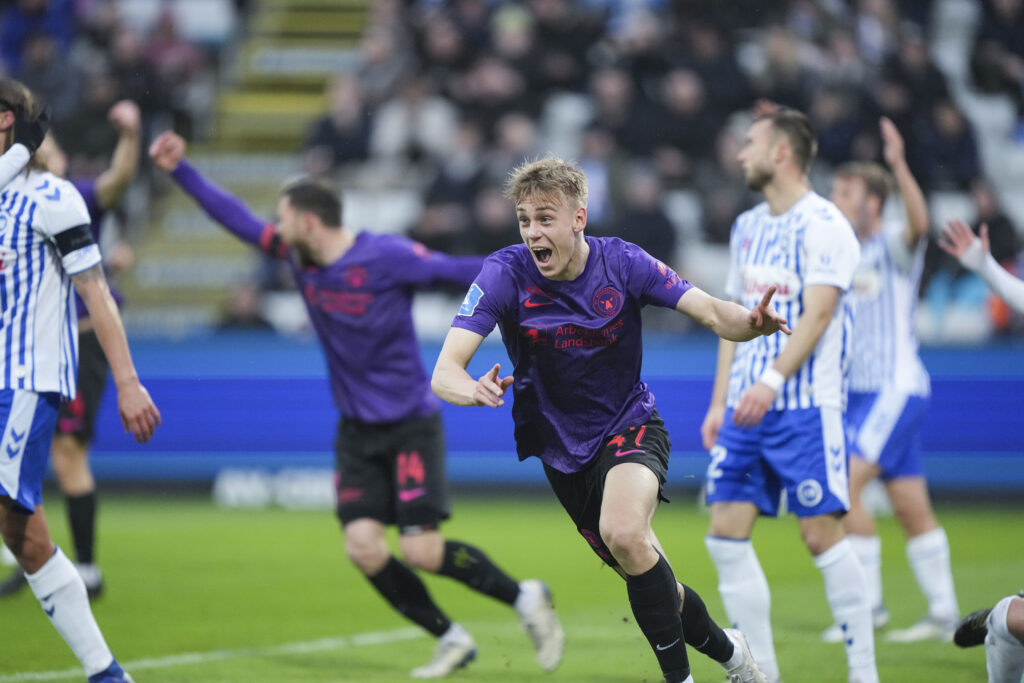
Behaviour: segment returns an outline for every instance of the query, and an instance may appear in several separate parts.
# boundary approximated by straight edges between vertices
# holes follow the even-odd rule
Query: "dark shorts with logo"
[[[545,465],[544,469],[552,489],[584,538],[599,557],[611,567],[619,566],[600,536],[599,523],[606,475],[612,467],[625,463],[639,463],[654,472],[659,481],[659,499],[665,500],[660,491],[666,480],[671,443],[663,421],[656,411],[646,424],[631,427],[608,439],[597,455],[585,469],[575,473],[566,474]]]
[[[83,445],[90,445],[95,433],[95,422],[100,402],[106,385],[109,372],[109,365],[95,332],[90,330],[79,334],[79,360],[76,395],[74,399],[61,405],[57,422],[56,433],[70,435]]]
[[[335,445],[336,459],[335,483],[337,496],[337,514],[343,525],[360,518],[370,518],[409,532],[425,528],[436,528],[450,513],[448,485],[446,473],[444,433],[440,413],[432,415],[389,423],[373,424],[345,418],[340,419]]]

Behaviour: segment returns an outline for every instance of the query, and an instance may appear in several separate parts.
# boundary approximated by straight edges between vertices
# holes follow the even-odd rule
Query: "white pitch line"
[[[147,669],[161,669],[175,666],[199,664],[234,659],[301,654],[390,643],[424,637],[424,633],[421,629],[410,627],[388,631],[373,632],[272,646],[216,650],[205,652],[184,653],[155,658],[149,658],[123,662],[124,669],[129,672]],[[0,683],[17,683],[29,681],[48,681],[83,677],[81,667],[61,670],[38,672],[24,672],[0,675]]]

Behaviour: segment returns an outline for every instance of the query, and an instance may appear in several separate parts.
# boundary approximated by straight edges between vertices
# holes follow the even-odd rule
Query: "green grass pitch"
[[[93,607],[113,651],[140,683],[203,682],[408,681],[408,671],[431,658],[434,643],[393,612],[345,560],[338,526],[330,511],[222,510],[203,498],[162,496],[144,498],[107,496],[101,501],[99,555],[109,591]],[[590,552],[552,496],[531,495],[455,496],[455,517],[445,526],[446,535],[477,544],[517,578],[540,576],[550,583],[568,637],[565,658],[558,672],[546,675],[536,666],[528,640],[510,609],[450,581],[429,576],[427,582],[439,604],[473,633],[479,645],[479,659],[450,679],[465,682],[563,681],[567,682],[660,681],[657,663],[631,617],[622,581]],[[831,622],[820,576],[799,540],[794,518],[760,521],[754,541],[772,589],[774,633],[785,683],[842,683],[846,678],[843,647],[819,643],[818,635]],[[963,613],[993,602],[1023,585],[1019,507],[939,505],[938,512],[950,538],[959,601]],[[27,590],[0,602],[0,682],[83,679],[73,658]],[[687,495],[679,494],[656,515],[655,527],[680,578],[701,592],[718,623],[725,622],[713,568],[702,543],[707,521]],[[895,683],[985,681],[983,649],[962,651],[947,643],[889,644],[876,640],[881,680]],[[882,519],[884,590],[895,627],[908,625],[924,614],[925,604],[906,561],[900,532],[893,519]],[[48,518],[56,540],[70,549],[61,497],[52,495]],[[691,649],[695,681],[720,683],[724,677],[719,667]]]

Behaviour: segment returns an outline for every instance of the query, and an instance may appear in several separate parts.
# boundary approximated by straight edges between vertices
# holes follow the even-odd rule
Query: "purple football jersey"
[[[611,434],[647,421],[654,411],[654,397],[640,377],[642,357],[641,310],[647,303],[672,308],[692,285],[637,246],[617,238],[586,238],[591,250],[583,273],[573,281],[553,281],[542,276],[524,244],[504,248],[488,257],[452,324],[485,336],[497,325],[514,367],[513,414],[519,459],[536,456],[560,472],[571,473],[585,468]]]
[[[326,357],[334,400],[342,417],[378,424],[425,416],[440,410],[439,401],[430,388],[430,380],[422,361],[410,311],[414,291],[438,283],[467,284],[473,281],[484,259],[477,257],[455,257],[430,250],[402,236],[360,232],[352,245],[337,261],[324,267],[304,266],[276,234],[274,227],[253,214],[240,199],[206,179],[183,159],[171,175],[213,219],[242,239],[289,263]]]

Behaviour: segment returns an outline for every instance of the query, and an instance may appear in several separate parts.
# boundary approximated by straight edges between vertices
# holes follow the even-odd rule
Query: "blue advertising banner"
[[[314,340],[293,340],[269,334],[224,334],[178,342],[140,340],[132,344],[139,372],[163,414],[164,423],[151,443],[140,447],[122,432],[112,388],[103,398],[92,456],[94,471],[101,479],[129,481],[170,480],[208,482],[223,468],[332,468],[336,418],[322,357]],[[922,353],[933,379],[933,400],[923,435],[927,474],[933,489],[1024,492],[1024,420],[1018,412],[1024,405],[1024,346],[1009,346],[955,349],[928,349]],[[674,485],[696,487],[702,480],[707,458],[700,445],[699,428],[709,398],[716,351],[715,339],[703,334],[649,338],[645,349],[644,376],[652,388],[674,443],[669,481]],[[501,409],[459,408],[444,404],[443,411],[448,437],[449,475],[454,482],[488,484],[544,484],[540,464],[534,459],[520,464],[515,455],[509,405]],[[480,375],[496,361],[511,370],[502,345],[487,341],[469,370]],[[424,362],[429,372],[440,348],[437,344],[424,344]]]

